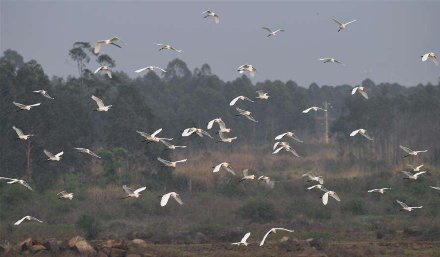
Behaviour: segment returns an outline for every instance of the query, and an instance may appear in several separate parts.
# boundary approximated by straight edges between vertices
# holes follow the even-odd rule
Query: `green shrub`
[[[242,218],[248,219],[254,222],[263,223],[269,222],[275,219],[277,215],[274,205],[270,202],[265,200],[256,199],[258,200],[253,200],[245,204],[239,209],[239,213]]]
[[[99,222],[93,217],[86,214],[82,214],[77,220],[75,224],[76,227],[82,230],[86,233],[86,237],[89,239],[96,239],[101,229],[101,226]]]
[[[341,209],[343,213],[349,213],[355,215],[362,215],[367,214],[367,210],[364,204],[364,201],[360,200],[351,200],[344,204]]]

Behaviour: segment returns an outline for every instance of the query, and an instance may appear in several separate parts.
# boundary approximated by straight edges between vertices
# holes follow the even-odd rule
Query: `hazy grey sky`
[[[428,62],[422,63],[419,56],[430,51],[440,54],[440,1],[395,2],[359,1],[274,2],[268,1],[188,2],[184,1],[168,2],[134,1],[20,1],[0,0],[0,51],[11,48],[23,55],[25,60],[36,59],[49,75],[63,76],[76,73],[76,67],[67,54],[74,41],[86,41],[91,42],[117,36],[129,43],[122,49],[110,46],[103,48],[103,52],[113,57],[117,63],[116,70],[123,70],[135,77],[134,70],[149,65],[165,66],[168,62],[177,57],[185,61],[191,70],[207,62],[221,79],[230,80],[239,76],[236,67],[246,63],[252,63],[259,70],[253,81],[273,80],[278,79],[285,81],[292,79],[304,87],[315,81],[320,85],[355,84],[368,77],[377,82],[396,82],[408,86],[429,82],[437,83],[440,76],[440,67]],[[170,44],[184,51],[180,53],[162,51],[158,52],[153,42]],[[220,25],[209,19],[203,19],[201,12],[211,8],[220,15]],[[343,31],[337,32],[338,26],[330,19],[334,17],[343,21],[358,20]],[[279,36],[267,38],[262,26],[286,29]],[[317,59],[321,57],[335,57],[347,65],[322,64]],[[93,60],[89,65],[90,70],[99,66]]]

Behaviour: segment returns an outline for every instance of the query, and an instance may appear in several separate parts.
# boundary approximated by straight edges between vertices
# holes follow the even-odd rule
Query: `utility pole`
[[[324,104],[324,109],[326,110],[325,113],[325,136],[324,134],[325,139],[325,143],[328,144],[329,144],[329,129],[328,118],[329,108],[329,104],[326,100]]]

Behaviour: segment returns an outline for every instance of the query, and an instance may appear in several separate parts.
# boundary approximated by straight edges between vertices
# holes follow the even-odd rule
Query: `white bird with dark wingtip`
[[[0,177],[0,180],[9,180],[9,181],[5,183],[9,184],[13,184],[17,183],[23,186],[32,191],[33,191],[33,190],[27,182],[23,180],[19,179],[15,179],[3,177]]]
[[[247,240],[250,237],[251,233],[252,232],[249,232],[245,234],[242,239],[238,242],[231,243],[233,244],[231,245],[235,245],[239,246],[242,245],[246,246],[248,245]]]
[[[105,105],[102,99],[99,98],[93,95],[90,97],[95,101],[98,106],[98,108],[94,110],[101,112],[105,112],[109,111],[112,106],[113,105],[105,106]]]
[[[48,157],[47,161],[58,161],[58,163],[61,159],[64,152],[62,151],[60,152],[55,155],[50,152],[46,150],[44,150],[45,155]]]
[[[147,66],[147,67],[136,70],[133,72],[139,73],[145,71],[150,71],[159,70],[163,72],[164,73],[167,71],[157,66]]]
[[[122,199],[131,198],[131,197],[135,198],[139,198],[141,196],[141,192],[147,189],[145,188],[147,187],[142,187],[135,190],[132,189],[126,185],[123,185],[123,189],[127,195],[127,196],[122,198]]]
[[[112,78],[112,69],[108,66],[104,66],[106,65],[102,66],[101,66],[97,68],[94,72],[95,74],[99,72],[104,73],[106,73],[109,78]]]
[[[249,175],[249,170],[247,169],[245,169],[241,172],[243,173],[243,177],[240,179],[240,183],[241,182],[248,180],[253,180],[255,179],[255,175]]]
[[[327,205],[328,201],[328,197],[330,196],[336,200],[340,202],[341,201],[339,197],[336,192],[332,191],[326,191],[322,197],[322,203],[325,205]]]
[[[324,182],[324,180],[322,176],[317,176],[310,172],[308,172],[302,175],[302,177],[303,177],[307,176],[308,178],[307,182],[315,181],[321,184],[325,183]]]
[[[34,217],[30,216],[26,216],[22,218],[14,223],[14,225],[18,226],[19,225],[24,221],[26,220],[29,221],[36,221],[41,223],[44,222]]]
[[[185,148],[188,146],[183,146],[175,145],[171,144],[166,141],[162,139],[159,141],[164,144],[168,149],[174,150],[178,148]]]
[[[153,43],[157,45],[157,46],[161,46],[160,47],[158,51],[167,50],[172,50],[177,52],[180,53],[183,51],[181,50],[179,50],[171,46],[172,45],[165,44]]]
[[[212,129],[214,123],[216,123],[218,124],[220,129],[219,132],[228,133],[232,130],[231,129],[226,127],[226,125],[224,121],[220,118],[216,118],[208,122],[207,127],[208,130]]]
[[[170,198],[171,197],[176,200],[176,201],[179,205],[183,205],[183,201],[181,200],[180,195],[175,192],[171,192],[162,196],[160,204],[162,207],[166,206]]]
[[[62,198],[72,200],[74,196],[74,194],[72,193],[70,193],[66,191],[62,191],[57,194],[59,197],[57,198],[61,199]]]
[[[351,94],[353,95],[357,92],[359,92],[365,99],[369,99],[368,95],[363,86],[361,85],[354,87],[352,90]]]
[[[333,18],[332,20],[339,25],[339,29],[338,32],[339,32],[347,27],[347,25],[348,25],[356,21],[357,20],[353,20],[346,23],[343,23],[339,21],[338,20]]]
[[[343,63],[338,60],[334,58],[330,57],[324,57],[326,58],[320,58],[319,60],[324,62],[322,63],[336,63],[341,64]]]
[[[120,41],[122,42],[122,40],[115,36],[109,39],[104,40],[100,40],[95,43],[94,52],[96,54],[98,54],[100,51],[102,45],[111,45],[109,44],[119,47],[117,48],[122,48],[121,46],[115,43],[115,42]]]
[[[40,103],[38,103],[30,105],[25,105],[20,103],[14,102],[12,103],[19,108],[19,111],[24,110],[30,111],[32,108],[38,106],[42,104]]]
[[[163,159],[159,157],[156,159],[165,165],[163,166],[169,167],[176,168],[177,164],[178,163],[182,163],[187,161],[187,159],[185,159],[177,161],[168,161]]]
[[[300,143],[303,143],[303,141],[298,138],[294,132],[289,131],[284,133],[283,133],[275,137],[275,140],[280,140],[284,137],[288,137]]]
[[[276,36],[277,34],[277,33],[286,31],[283,29],[278,29],[273,31],[273,30],[267,27],[263,27],[261,28],[269,32],[270,33],[266,36],[268,37],[272,36]]]
[[[237,107],[236,106],[236,110],[240,113],[235,115],[236,116],[243,116],[252,121],[256,123],[258,122],[256,119],[251,116],[251,112],[249,111],[244,110]]]
[[[49,95],[47,91],[43,90],[37,90],[32,92],[35,92],[33,93],[39,94],[49,99],[53,99],[51,100],[55,99]]]
[[[162,130],[162,128],[159,129],[154,132],[155,133],[149,134],[145,132],[139,131],[135,131],[138,133],[142,136],[147,143],[154,142],[160,142],[162,140],[167,140],[169,141],[174,139],[172,138],[163,138],[157,137],[157,133],[158,135]]]
[[[75,147],[76,150],[82,153],[84,153],[99,159],[100,159],[102,158],[89,149],[85,148],[79,148]]]
[[[232,169],[231,165],[227,162],[223,162],[213,167],[213,173],[215,173],[219,172],[221,168],[223,168],[227,171],[233,175],[236,175],[235,171]]]
[[[183,137],[187,137],[195,133],[200,137],[204,137],[204,134],[212,139],[214,138],[206,131],[202,129],[194,127],[191,128],[188,128],[184,130],[183,129],[182,135]]]
[[[429,58],[435,65],[439,65],[439,62],[435,53],[431,52],[427,53],[422,56],[421,57],[423,62],[427,61]]]
[[[284,228],[271,228],[264,236],[259,246],[263,246],[265,241],[267,237],[270,233],[277,233],[278,230],[290,232],[291,233],[295,231],[293,230],[292,230]]]
[[[31,137],[35,135],[30,134],[24,134],[22,130],[14,126],[12,128],[14,129],[18,137],[18,139],[25,140],[29,139]]]
[[[271,154],[276,154],[282,150],[284,150],[293,154],[294,156],[299,157],[300,157],[298,153],[290,146],[291,145],[285,142],[280,142],[279,147]]]
[[[218,24],[219,22],[219,15],[214,12],[210,10],[205,10],[207,11],[202,12],[202,14],[205,14],[204,18],[212,17],[215,23]]]
[[[237,139],[237,137],[226,137],[226,133],[222,132],[219,132],[220,141],[219,139],[217,142],[218,143],[222,142],[225,143],[232,143],[233,140]]]
[[[313,111],[317,112],[319,110],[323,110],[321,111],[327,112],[327,110],[319,107],[314,106],[309,108],[308,108],[302,111],[302,113],[309,113],[307,112]]]
[[[403,173],[408,177],[406,177],[403,179],[417,180],[419,176],[427,172],[425,171],[421,171],[417,173],[413,174],[411,172],[405,171],[400,171]]]
[[[238,70],[240,74],[243,74],[244,72],[248,72],[251,77],[255,76],[257,70],[256,69],[253,65],[249,64],[244,64],[237,68],[237,72]]]
[[[375,140],[374,139],[368,135],[367,134],[367,130],[363,129],[358,129],[356,130],[355,130],[350,133],[350,137],[353,137],[359,134],[360,135],[361,135],[371,141]]]
[[[375,192],[382,194],[384,194],[386,190],[391,190],[391,188],[382,188],[378,189],[373,189],[366,191],[370,193]]]
[[[410,212],[414,209],[419,209],[423,208],[423,206],[411,207],[410,207],[406,204],[405,203],[398,200],[395,201],[400,205],[401,205],[402,209],[399,211],[401,211],[405,210]]]
[[[249,98],[245,96],[239,96],[235,98],[228,104],[231,106],[235,105],[235,103],[239,100],[243,101],[246,100],[251,102],[255,102]]]
[[[255,98],[255,99],[262,100],[266,100],[270,97],[267,92],[266,92],[263,90],[259,90],[255,92],[259,95],[256,97]]]
[[[403,158],[407,157],[411,155],[413,156],[417,156],[420,153],[424,153],[428,151],[429,150],[423,150],[415,151],[407,147],[405,147],[401,145],[399,147],[407,153],[407,155],[403,156]]]

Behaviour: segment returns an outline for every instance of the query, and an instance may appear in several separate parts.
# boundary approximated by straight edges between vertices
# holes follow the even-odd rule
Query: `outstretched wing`
[[[373,141],[374,139],[365,133],[362,133],[360,134],[369,140]]]
[[[404,208],[408,208],[408,206],[404,203],[398,200],[395,201],[402,206]]]
[[[327,205],[328,201],[328,198],[329,192],[325,192],[323,196],[322,197],[322,203],[325,205]]]
[[[168,193],[162,196],[160,204],[162,207],[166,205],[170,197],[171,193]]]
[[[262,27],[262,29],[263,29],[269,32],[269,33],[273,33],[273,32],[270,28],[266,27]]]
[[[155,137],[156,135],[162,131],[162,128],[161,128],[157,130],[152,134],[151,133],[151,137]]]
[[[222,167],[223,163],[219,163],[221,164],[216,165],[213,170],[213,173],[219,172],[220,168]]]
[[[146,68],[142,68],[134,71],[134,72],[139,73],[144,71],[148,69],[148,67],[144,67]]]
[[[407,171],[400,171],[403,173],[407,176],[409,177],[414,175],[413,174]]]
[[[408,154],[412,152],[412,150],[410,148],[402,146],[403,145],[399,145],[399,147],[407,153],[408,153]]]
[[[245,117],[250,120],[256,123],[258,123],[258,121],[250,115],[246,115]]]
[[[133,192],[136,194],[145,190],[146,188],[147,187],[142,187],[137,189]]]
[[[166,165],[170,165],[172,163],[159,157],[156,159]]]
[[[207,136],[211,138],[212,139],[214,138],[206,131],[201,129],[201,132],[202,134]]]
[[[22,218],[14,223],[14,225],[19,225],[28,217],[26,216]]]
[[[272,229],[270,229],[264,236],[261,242],[260,241],[260,246],[263,246],[265,241],[267,237],[272,231]]]
[[[97,41],[95,44],[94,51],[95,54],[98,54],[100,52],[101,46],[102,45],[104,41],[102,39],[101,41]]]
[[[247,239],[250,237],[251,233],[252,232],[247,232],[249,233],[246,233],[243,237],[240,242],[242,243],[246,243]]]
[[[133,190],[126,185],[123,185],[123,189],[128,195],[133,194]]]
[[[350,21],[344,24],[344,25],[348,25],[358,20],[353,20],[351,21]]]
[[[225,167],[226,170],[230,173],[235,176],[236,174],[234,170],[229,167]]]
[[[287,133],[288,132],[281,134],[275,137],[275,140],[279,140],[283,138]]]
[[[46,150],[44,150],[44,152],[46,155],[47,156],[50,158],[55,158],[55,156],[50,152]]]
[[[178,194],[173,194],[172,197],[181,205],[183,205],[183,202]]]
[[[334,18],[331,19],[340,26],[344,25],[339,21]]]
[[[99,108],[104,108],[105,106],[102,100],[99,98],[93,95],[91,97],[97,104]]]
[[[24,136],[24,134],[22,130],[14,126],[12,128],[14,129],[16,133],[19,137]]]
[[[235,104],[241,97],[242,96],[237,96],[239,97],[234,98],[230,103],[229,105],[231,106],[235,105]]]

